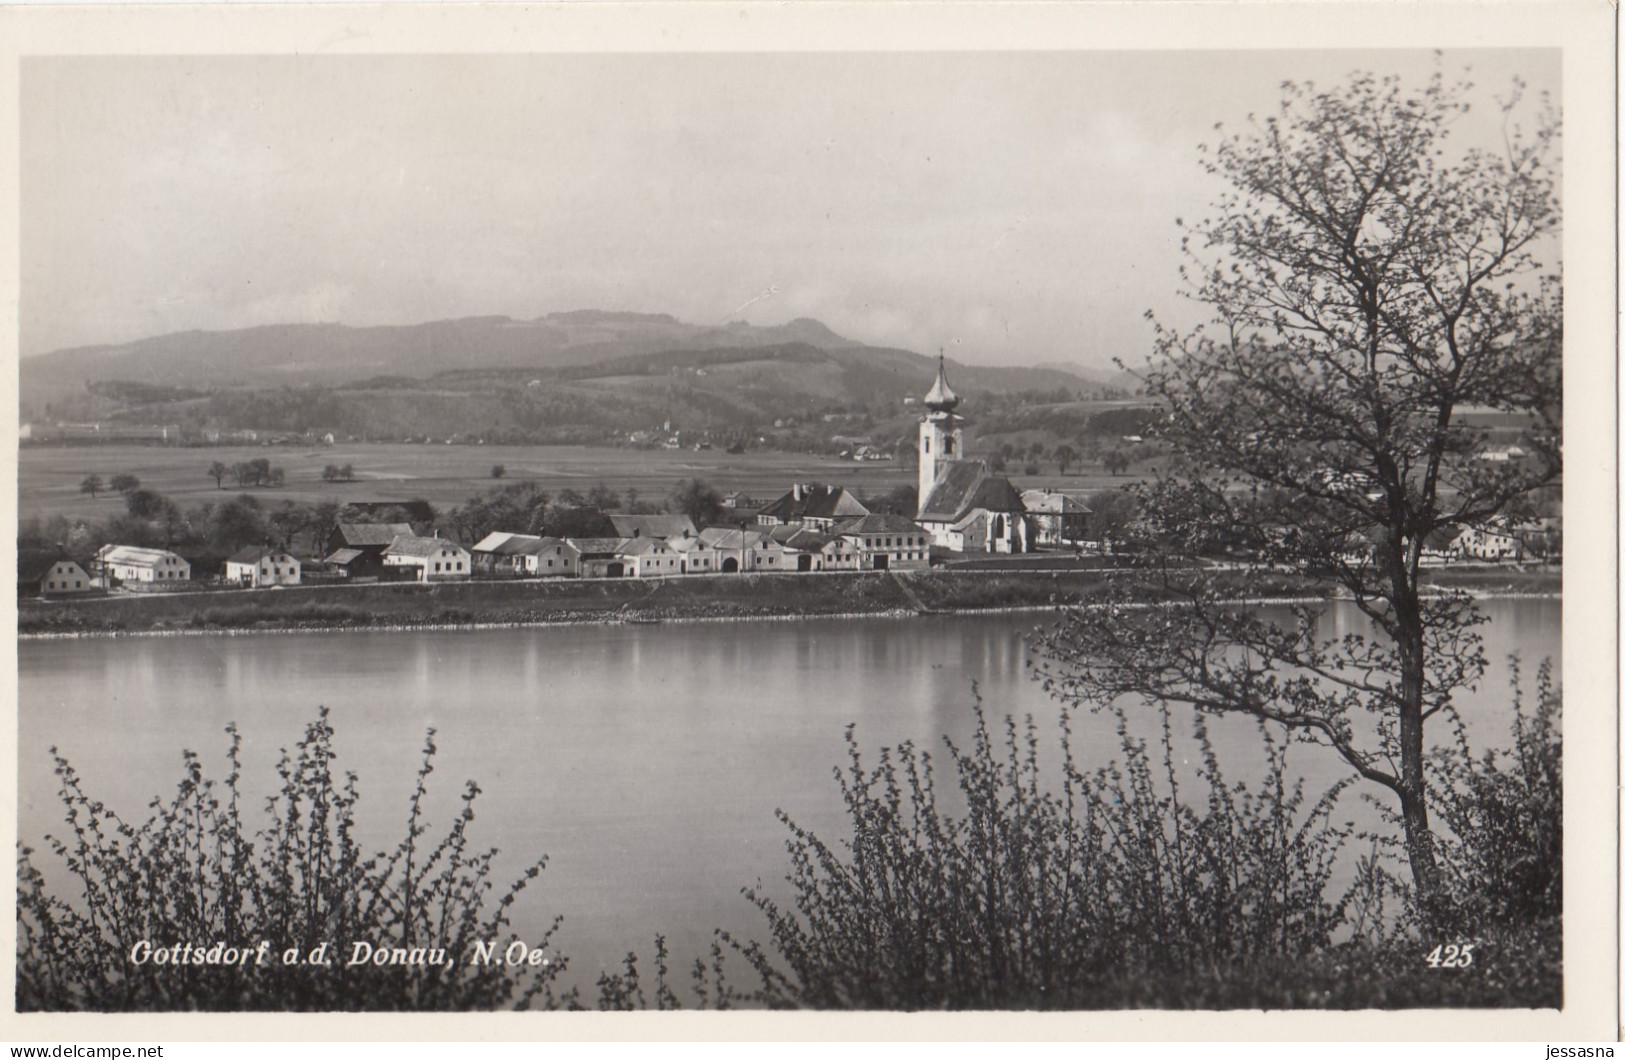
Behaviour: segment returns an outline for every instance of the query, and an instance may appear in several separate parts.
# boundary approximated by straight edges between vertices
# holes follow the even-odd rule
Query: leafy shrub
[[[279,763],[280,791],[266,801],[262,827],[254,831],[240,805],[240,738],[232,726],[224,781],[207,778],[196,754],[184,753],[184,775],[172,800],[153,800],[151,818],[135,827],[89,796],[71,764],[55,757],[68,837],[47,839],[81,893],[70,903],[50,894],[27,846],[19,850],[17,1005],[18,1010],[245,1010],[478,1009],[558,1003],[553,987],[566,962],[516,969],[470,961],[476,942],[510,943],[508,910],[546,862],[537,861],[491,903],[494,850],[471,851],[468,836],[479,788],[468,782],[461,810],[443,839],[428,844],[423,802],[435,752],[433,729],[428,734],[409,807],[406,835],[391,852],[366,856],[354,840],[357,779],[335,772],[334,733],[324,708],[291,755],[284,751]],[[178,945],[268,947],[263,965],[134,963],[132,953],[143,940],[160,949]],[[455,963],[402,966],[347,965],[357,941],[388,949],[443,951]],[[303,959],[325,942],[331,966],[283,965],[282,953],[296,947]]]
[[[946,742],[965,810],[953,814],[939,800],[935,763],[908,743],[880,752],[878,765],[867,770],[849,728],[849,766],[837,775],[853,833],[841,852],[780,814],[790,830],[792,909],[756,891],[746,892],[768,919],[774,956],[741,947],[764,982],[762,997],[768,1004],[848,1008],[1090,1008],[1214,1003],[1227,983],[1243,984],[1241,1005],[1257,995],[1253,979],[1279,980],[1282,966],[1328,950],[1346,905],[1326,897],[1334,860],[1350,832],[1329,822],[1341,784],[1312,802],[1285,781],[1286,746],[1263,732],[1270,777],[1256,793],[1224,781],[1207,729],[1198,724],[1200,798],[1190,800],[1176,772],[1167,714],[1157,748],[1132,736],[1120,712],[1117,731],[1126,760],[1086,776],[1074,765],[1069,720],[1062,716],[1062,783],[1058,792],[1039,785],[1037,731],[1008,719],[1002,740],[994,740],[978,703],[974,742],[965,750]]]
[[[1517,659],[1513,659],[1511,681],[1515,711],[1513,748],[1507,753],[1473,758],[1458,718],[1455,745],[1434,753],[1433,809],[1435,820],[1447,830],[1440,845],[1442,858],[1450,873],[1457,920],[1470,925],[1519,925],[1539,921],[1560,921],[1562,910],[1562,770],[1561,691],[1554,685],[1549,660],[1538,669],[1534,705],[1526,706]]]

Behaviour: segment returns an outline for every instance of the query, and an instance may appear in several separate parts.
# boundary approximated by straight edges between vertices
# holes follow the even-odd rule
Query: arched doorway
[[[733,558],[728,558],[723,561],[721,568],[722,572],[727,573],[736,573],[739,569],[739,564],[737,559]]]
[[[812,570],[813,558],[810,554],[800,554],[797,558],[797,570],[801,572],[807,572]]]
[[[624,576],[625,572],[624,564],[619,562],[612,562],[607,565],[606,576],[613,578],[619,578]]]

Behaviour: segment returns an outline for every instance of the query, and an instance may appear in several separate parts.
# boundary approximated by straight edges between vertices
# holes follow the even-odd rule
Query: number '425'
[[[1438,945],[1425,958],[1427,965],[1432,968],[1461,969],[1470,967],[1473,957],[1474,943]]]

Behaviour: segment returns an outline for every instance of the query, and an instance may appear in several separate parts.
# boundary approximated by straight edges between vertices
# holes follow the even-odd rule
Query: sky
[[[20,347],[23,355],[173,332],[307,321],[373,326],[488,314],[527,318],[585,307],[669,314],[694,324],[775,323],[809,316],[863,343],[935,351],[978,365],[1140,361],[1151,345],[1146,310],[1181,320],[1177,218],[1201,218],[1220,190],[1201,170],[1196,146],[1277,106],[1283,79],[1334,85],[1356,69],[1398,74],[1420,86],[1435,66],[1431,51],[1298,51],[27,58],[22,66]],[[1557,98],[1561,78],[1557,51],[1447,51],[1446,73],[1470,66],[1478,104],[1455,136],[1462,142],[1494,142],[1501,126],[1493,101],[1515,75]]]

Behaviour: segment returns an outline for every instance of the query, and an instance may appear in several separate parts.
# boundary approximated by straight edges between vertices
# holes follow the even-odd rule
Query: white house
[[[715,552],[718,558],[718,570],[723,573],[747,572],[751,571],[774,572],[795,569],[788,560],[783,546],[762,531],[711,527],[700,532],[700,542]]]
[[[683,570],[682,554],[668,546],[667,542],[655,537],[640,537],[626,538],[618,552],[623,561],[625,573],[630,577],[646,578],[680,574]]]
[[[301,580],[301,562],[289,553],[264,546],[251,546],[243,549],[228,558],[225,565],[225,580],[251,587],[265,587],[279,585],[299,585]]]
[[[468,579],[472,572],[472,558],[469,552],[453,542],[432,537],[397,536],[383,552],[382,560],[385,568],[415,568],[418,581],[427,581]]]
[[[522,576],[539,577],[574,577],[580,573],[580,552],[568,541],[555,537],[532,538],[524,535],[511,555],[514,572]]]
[[[1495,561],[1504,560],[1521,561],[1523,554],[1523,543],[1514,535],[1498,530],[1480,527],[1469,527],[1456,537],[1449,547],[1449,554],[1453,556]]]
[[[145,588],[161,588],[166,585],[190,580],[191,574],[190,562],[167,550],[117,545],[106,545],[99,550],[97,564],[110,584],[114,580],[133,586]]]
[[[923,570],[929,567],[931,536],[925,528],[902,516],[886,514],[873,514],[839,524],[834,533],[853,544],[859,554],[859,568],[867,570]]]
[[[99,587],[95,581],[77,562],[68,558],[46,554],[19,555],[17,567],[19,593],[29,593],[45,596],[69,595],[94,591]]]

